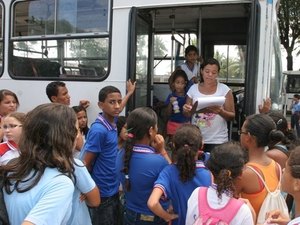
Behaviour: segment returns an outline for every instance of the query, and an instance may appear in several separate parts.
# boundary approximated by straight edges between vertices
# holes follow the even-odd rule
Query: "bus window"
[[[109,24],[110,0],[38,0],[34,1],[19,1],[14,3],[12,8],[13,12],[13,27],[10,42],[10,63],[9,67],[11,74],[14,78],[47,78],[51,77],[67,79],[88,79],[102,80],[107,77],[107,73],[109,66],[109,49],[110,43],[109,32]]]
[[[4,13],[3,12],[3,7],[4,9],[2,2],[0,2],[0,76],[3,72],[3,49],[4,45],[3,40],[3,21],[4,23],[3,17]]]
[[[154,37],[154,82],[159,83],[167,83],[169,78],[171,74],[175,69],[177,67],[183,63],[185,59],[184,53],[185,49],[190,43],[197,46],[197,38],[196,34],[190,33],[175,33],[172,39],[172,34],[155,34]]]
[[[219,75],[220,81],[230,84],[244,84],[245,79],[246,47],[245,45],[215,45],[214,48],[214,58],[216,58],[220,63],[220,70]]]
[[[286,93],[299,94],[300,94],[300,75],[289,75],[287,76]]]

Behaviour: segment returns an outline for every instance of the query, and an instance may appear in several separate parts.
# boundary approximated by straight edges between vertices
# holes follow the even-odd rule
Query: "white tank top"
[[[203,138],[205,144],[220,144],[224,143],[228,141],[228,133],[227,122],[224,118],[217,114],[211,113],[195,113],[192,117],[192,124],[196,125],[200,128]],[[215,93],[210,95],[207,95],[200,93],[198,84],[192,85],[187,94],[191,99],[197,99],[200,97],[207,97],[224,96],[231,90],[228,86],[222,83],[217,83],[217,89]]]

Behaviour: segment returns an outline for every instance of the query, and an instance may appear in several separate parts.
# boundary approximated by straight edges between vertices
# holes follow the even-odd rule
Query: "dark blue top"
[[[132,151],[132,155],[130,161],[129,176],[131,189],[128,191],[124,190],[125,194],[126,207],[131,210],[135,212],[144,214],[149,215],[154,215],[147,205],[147,202],[152,192],[154,183],[157,179],[160,173],[168,164],[164,157],[156,153],[152,147],[144,145],[135,145]],[[123,160],[122,160],[124,152],[121,151],[119,155],[117,164],[117,168],[123,168]],[[163,208],[168,209],[169,202],[165,201],[161,201]],[[125,174],[121,173],[121,180],[124,188],[124,175]]]
[[[185,224],[187,209],[187,202],[194,189],[201,186],[209,187],[212,182],[211,178],[211,174],[202,161],[197,161],[196,164],[195,176],[192,179],[185,182],[182,182],[179,176],[179,171],[175,164],[169,165],[163,169],[159,176],[159,177],[155,183],[155,187],[161,188],[164,193],[164,197],[171,200],[172,202],[174,212],[178,215],[178,219],[173,220],[172,223],[174,225],[183,225]]]
[[[91,175],[100,190],[101,197],[110,197],[114,195],[118,192],[119,184],[118,180],[116,179],[117,175],[116,166],[117,151],[118,153],[117,142],[118,139],[117,134],[117,128],[111,124],[100,113],[98,117],[95,121],[91,126],[85,143],[82,150],[81,157],[82,159],[86,151],[91,152],[97,155],[94,163],[92,169]]]
[[[170,94],[169,94],[165,102],[165,103],[167,106],[170,102],[170,98],[172,97],[176,97],[177,99],[180,112],[178,113],[174,113],[173,109],[172,112],[172,113],[169,120],[173,122],[181,123],[185,123],[190,121],[190,118],[184,116],[183,113],[183,105],[185,104],[186,100],[186,95],[182,96],[177,96],[175,92],[174,92]]]

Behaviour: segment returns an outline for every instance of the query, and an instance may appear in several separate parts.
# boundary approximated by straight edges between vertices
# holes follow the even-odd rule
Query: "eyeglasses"
[[[250,132],[246,132],[244,131],[238,130],[238,135],[244,134],[248,134]]]
[[[15,124],[10,124],[6,125],[3,125],[1,128],[5,130],[8,129],[13,129],[17,127],[22,127],[22,126],[20,123],[19,125]]]

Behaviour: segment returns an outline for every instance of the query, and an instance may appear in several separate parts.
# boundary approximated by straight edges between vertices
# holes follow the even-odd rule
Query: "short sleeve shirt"
[[[117,147],[117,128],[111,124],[100,114],[99,115],[95,122],[91,126],[85,143],[80,158],[84,158],[83,157],[86,151],[96,154],[96,158],[94,163],[92,169],[91,175],[100,190],[101,197],[110,197],[114,195],[118,192],[118,185],[116,167],[116,161],[118,148]]]
[[[74,190],[74,185],[72,180],[68,177],[60,172],[55,168],[46,168],[38,184],[28,191],[21,193],[14,191],[10,194],[7,194],[5,190],[3,190],[4,198],[9,218],[11,224],[21,224],[25,220],[35,224],[49,225],[58,224],[66,224],[71,214],[72,202],[72,198]],[[28,185],[28,181],[22,184],[24,185]]]
[[[195,175],[192,179],[185,182],[180,181],[179,172],[175,164],[169,165],[163,169],[153,187],[157,187],[163,190],[165,198],[170,199],[172,202],[174,212],[178,215],[178,219],[172,221],[172,224],[176,225],[179,224],[185,224],[186,213],[187,209],[187,202],[190,196],[194,189],[200,186],[204,186],[207,187],[211,185],[211,174],[202,161],[196,161],[196,168]]]

